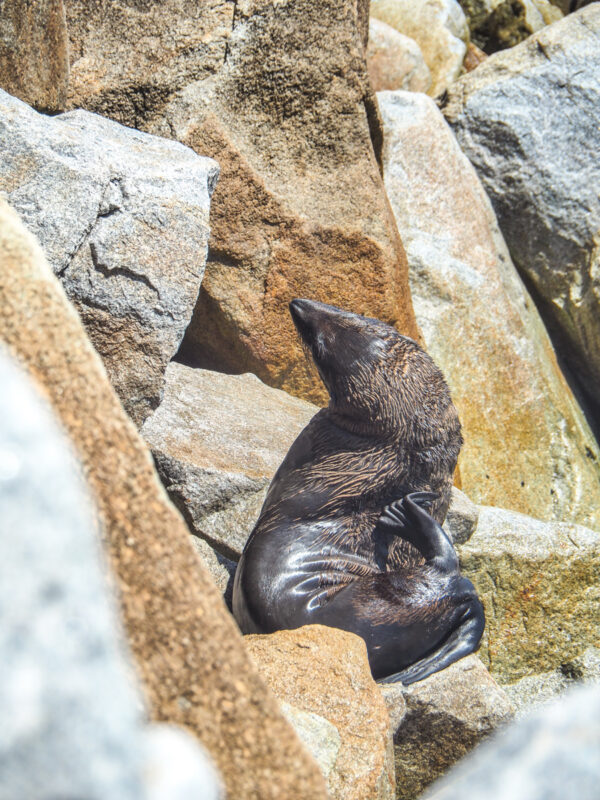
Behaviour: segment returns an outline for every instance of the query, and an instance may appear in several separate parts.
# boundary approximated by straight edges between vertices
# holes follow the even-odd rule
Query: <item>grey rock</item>
[[[424,680],[408,686],[397,684],[382,685],[381,689],[392,720],[397,783],[396,797],[409,800],[418,796],[426,787],[491,733],[512,718],[515,710],[506,695],[489,674],[477,656],[471,655]]]
[[[460,462],[462,489],[478,504],[511,508],[540,519],[568,520],[600,528],[600,450],[556,362],[550,340],[539,315],[515,269],[482,184],[435,104],[424,95],[397,91],[377,94],[384,126],[384,181],[407,254],[413,305],[430,354],[445,374],[462,423],[465,441]]]
[[[231,610],[232,598],[233,580],[235,573],[237,562],[229,559],[217,551],[205,540],[197,536],[192,536],[191,539],[194,549],[200,557],[205,567],[207,567],[217,586],[223,594],[226,603]]]
[[[600,257],[598,234],[600,227],[600,164],[595,156],[600,147],[600,5],[595,3],[539,32],[516,48],[493,56],[451,88],[444,110],[461,146],[477,170],[496,211],[513,260],[531,286],[563,360],[582,385],[596,411],[600,392]]]
[[[470,538],[476,527],[479,514],[478,506],[469,499],[466,494],[453,486],[450,503],[444,524],[444,529],[450,536],[454,545],[463,544]]]
[[[156,724],[148,727],[145,736],[144,758],[145,796],[144,800],[223,800],[225,794],[212,762],[194,738],[182,728],[164,724]]]
[[[328,778],[335,765],[341,745],[341,738],[338,729],[327,719],[317,714],[298,708],[282,700],[281,705],[283,713],[294,728],[299,737],[317,762],[325,777]]]
[[[145,423],[141,432],[152,451],[161,478],[172,500],[182,512],[192,532],[209,543],[220,555],[231,561],[237,561],[260,512],[269,483],[293,441],[318,409],[308,403],[266,386],[252,374],[228,375],[192,368],[173,362],[167,367],[164,399],[161,405]]]
[[[218,800],[219,782],[197,743],[185,734],[145,726],[142,702],[120,630],[116,608],[106,581],[106,570],[91,501],[67,439],[27,379],[0,348],[0,659],[3,668],[0,686],[0,800],[53,800],[60,798],[139,800]]]
[[[429,800],[487,800],[597,800],[600,776],[600,687],[592,686],[570,692],[558,701],[519,721],[493,740],[482,745],[478,750],[424,795]]]
[[[0,684],[0,796],[1,800],[85,797],[90,800],[118,797],[126,800],[142,797],[140,742],[135,733],[142,720],[131,674],[126,676],[122,648],[116,636],[116,614],[106,590],[97,533],[79,469],[62,432],[22,374],[6,360],[4,351],[0,351],[0,524],[2,535],[0,566],[0,660],[3,668]]]
[[[206,262],[210,197],[219,172],[215,162],[198,156],[183,145],[135,131],[88,112],[76,111],[50,118],[39,114],[6,93],[0,91],[0,189],[39,240],[52,267],[80,313],[91,338],[127,411],[139,425],[160,402],[165,367],[178,349],[195,306]]]

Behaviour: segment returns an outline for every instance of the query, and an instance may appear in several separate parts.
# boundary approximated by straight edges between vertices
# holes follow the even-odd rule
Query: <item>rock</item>
[[[593,154],[600,146],[600,96],[599,69],[600,5],[595,3],[545,29],[509,52],[495,54],[471,75],[463,77],[451,91],[444,111],[463,149],[476,168],[495,209],[514,262],[530,286],[556,344],[559,354],[586,391],[599,424],[598,398],[600,391],[600,295],[598,232],[600,226],[599,165]]]
[[[562,19],[564,13],[547,0],[461,0],[461,5],[467,17],[471,35],[476,45],[489,53],[515,46],[546,26]]]
[[[181,145],[137,132],[82,110],[52,118],[45,117],[0,91],[0,138],[4,146],[0,169],[0,188],[31,230],[38,237],[53,268],[80,313],[94,345],[102,355],[110,377],[127,410],[138,425],[159,404],[165,367],[178,349],[194,309],[206,261],[210,196],[218,176],[218,166]]]
[[[323,776],[297,738],[246,655],[242,639],[216,587],[193,550],[185,524],[168,499],[152,466],[151,456],[119,402],[75,312],[45,260],[42,251],[6,203],[0,199],[0,337],[27,368],[47,396],[76,449],[93,496],[119,593],[122,617],[152,718],[179,724],[198,737],[210,753],[224,779],[228,796],[248,798],[326,798]]]
[[[463,68],[466,72],[470,72],[482,63],[488,56],[472,42],[469,42],[466,55],[463,64]]]
[[[550,672],[526,676],[511,684],[507,684],[502,687],[517,709],[517,717],[525,716],[534,709],[549,702],[568,689],[581,682],[600,682],[600,649],[596,647],[589,647],[580,655],[561,665],[559,669]]]
[[[23,0],[3,0],[0,16],[0,87],[43,112],[54,113],[65,109],[69,74],[68,43],[63,0],[38,0],[34,3]]]
[[[218,588],[222,593],[227,606],[231,611],[232,603],[233,580],[238,561],[233,561],[224,556],[213,548],[207,541],[196,536],[192,536],[191,541],[194,549],[200,557],[204,566],[210,574]]]
[[[164,89],[164,104],[153,96],[154,87],[164,71],[175,74],[178,63],[171,46],[157,69],[152,56],[153,42],[171,42],[174,10],[184,3],[164,3],[154,11],[138,7],[124,11],[122,2],[107,0],[97,12],[91,0],[72,4],[72,52],[89,54],[73,61],[72,74],[77,87],[72,102],[180,141],[220,162],[221,176],[212,201],[210,255],[197,310],[185,340],[182,356],[190,365],[234,373],[254,372],[265,382],[311,400],[325,400],[327,394],[303,351],[287,310],[292,297],[307,297],[328,302],[396,324],[407,336],[419,337],[410,301],[405,257],[383,187],[370,135],[379,149],[381,131],[367,73],[363,39],[367,24],[366,3],[353,0],[295,0],[197,4],[199,10],[176,42],[197,59],[194,69],[177,72],[177,93]],[[205,62],[198,40],[207,41]],[[138,35],[142,29],[152,30],[152,37]],[[129,65],[121,78],[126,53]]]
[[[431,84],[431,76],[420,49],[414,40],[400,33],[384,22],[372,17],[369,23],[369,41],[366,55],[370,80],[374,91],[403,89],[408,91],[427,92]]]
[[[224,800],[224,796],[212,763],[204,754],[193,737],[182,728],[162,724],[150,726],[147,733],[144,750],[145,766],[145,800]]]
[[[1,800],[20,798],[86,797],[94,800],[107,797],[141,798],[139,741],[135,740],[140,717],[118,636],[115,614],[108,597],[100,562],[100,550],[89,497],[66,439],[22,373],[9,362],[2,347],[0,353],[0,525],[3,531],[0,564],[0,607],[2,611],[0,650],[3,677],[0,683],[0,711],[3,717],[0,750],[2,767]]]
[[[71,70],[69,89],[69,104],[71,108],[85,107],[133,127],[138,127],[149,118],[160,115],[170,95],[190,82],[211,76],[221,67],[227,55],[227,45],[232,26],[235,4],[218,0],[205,0],[201,3],[190,3],[185,0],[163,0],[159,3],[133,0],[123,3],[113,0],[67,0],[65,7],[70,42]]]
[[[534,305],[518,277],[482,185],[432,101],[421,94],[396,92],[378,94],[385,132],[384,171],[386,187],[398,225],[403,232],[410,268],[413,305],[430,354],[446,375],[462,424],[465,441],[459,462],[463,489],[475,503],[511,508],[542,519],[569,520],[600,527],[600,451],[587,424],[556,363],[551,344]]]
[[[578,525],[562,523],[545,523],[504,509],[481,507],[476,528],[468,541],[457,548],[463,574],[473,582],[486,610],[486,629],[482,641],[480,656],[500,683],[512,683],[526,676],[554,670],[575,658],[586,648],[597,644],[600,592],[598,573],[600,566],[600,534]]]
[[[318,409],[310,404],[264,385],[253,375],[227,375],[188,367],[174,362],[167,367],[164,400],[157,410],[145,423],[141,432],[152,451],[161,478],[172,500],[182,512],[195,536],[205,539],[218,553],[236,562],[259,515],[270,482],[292,443]]]
[[[479,510],[476,504],[471,501],[463,492],[453,486],[450,505],[443,525],[444,529],[450,536],[455,545],[463,544],[469,539],[476,527],[479,514]]]
[[[484,744],[442,780],[431,788],[426,797],[430,800],[505,800],[596,800],[600,778],[600,762],[597,756],[600,745],[600,687],[595,686],[572,692],[551,705],[511,726],[496,738]]]
[[[475,655],[470,655],[424,680],[411,685],[391,684],[380,686],[384,699],[392,716],[398,703],[405,706],[404,713],[393,727],[397,785],[397,798],[411,800],[419,796],[427,786],[444,773],[492,732],[512,718],[514,709],[505,694]]]
[[[458,2],[454,0],[371,0],[371,16],[389,25],[401,33],[415,40],[419,47],[431,74],[431,85],[427,93],[433,96],[439,95],[460,76],[469,38],[469,33],[465,17]]]
[[[83,797],[95,800],[116,797],[126,800],[218,800],[218,776],[194,739],[182,731],[144,726],[141,699],[133,685],[131,665],[124,646],[113,600],[108,591],[93,507],[68,441],[23,373],[11,364],[0,347],[0,526],[4,532],[0,562],[0,605],[2,612],[0,643],[3,677],[0,687],[0,711],[3,720],[0,747],[1,772],[0,799],[51,800],[58,797]],[[153,745],[149,755],[146,751],[149,740]],[[145,774],[151,764],[153,775]]]
[[[320,625],[310,625],[296,630],[282,631],[269,635],[254,635],[243,637],[246,645],[263,678],[281,701],[303,712],[325,718],[337,731],[341,741],[335,763],[330,769],[327,782],[331,800],[386,800],[394,797],[394,776],[389,717],[379,689],[372,679],[363,640],[354,634]],[[330,754],[336,743],[336,736],[325,737],[325,752]]]
[[[328,778],[334,768],[341,746],[341,738],[337,728],[325,718],[311,712],[303,711],[283,701],[281,707],[286,717],[319,766],[325,777]]]

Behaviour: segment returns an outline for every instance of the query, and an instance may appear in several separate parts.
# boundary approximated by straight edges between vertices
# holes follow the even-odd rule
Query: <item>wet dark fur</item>
[[[424,677],[422,668],[408,674],[406,669],[444,644],[476,600],[472,585],[460,576],[454,552],[440,527],[448,507],[453,474],[461,444],[460,424],[444,378],[429,356],[414,342],[383,323],[305,300],[291,303],[293,320],[331,395],[329,407],[320,411],[296,439],[272,482],[260,516],[245,549],[236,574],[233,599],[234,612],[243,632],[269,632],[315,622],[352,630],[365,638],[375,678],[392,675],[406,682]],[[397,505],[407,494],[433,492],[429,497],[414,494],[414,500]],[[396,515],[384,509],[395,503]]]

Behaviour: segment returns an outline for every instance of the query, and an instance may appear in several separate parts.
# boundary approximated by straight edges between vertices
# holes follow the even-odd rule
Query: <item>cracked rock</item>
[[[50,118],[39,114],[15,98],[0,91],[0,140],[3,146],[0,167],[0,189],[40,241],[50,263],[79,312],[91,338],[127,411],[138,425],[159,404],[165,367],[178,349],[194,309],[206,263],[210,197],[219,173],[215,161],[201,157],[179,144],[135,131],[81,110]]]

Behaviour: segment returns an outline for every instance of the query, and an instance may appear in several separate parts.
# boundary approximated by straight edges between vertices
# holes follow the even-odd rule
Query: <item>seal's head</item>
[[[387,435],[395,433],[405,435],[408,429],[417,435],[421,426],[427,427],[427,415],[438,418],[439,404],[446,405],[450,402],[448,390],[442,375],[431,359],[415,341],[400,334],[392,327],[378,320],[365,317],[321,303],[304,299],[295,299],[290,304],[291,315],[304,344],[309,348],[320,375],[330,394],[330,408],[337,418],[351,427],[368,427],[371,433],[380,432]]]

